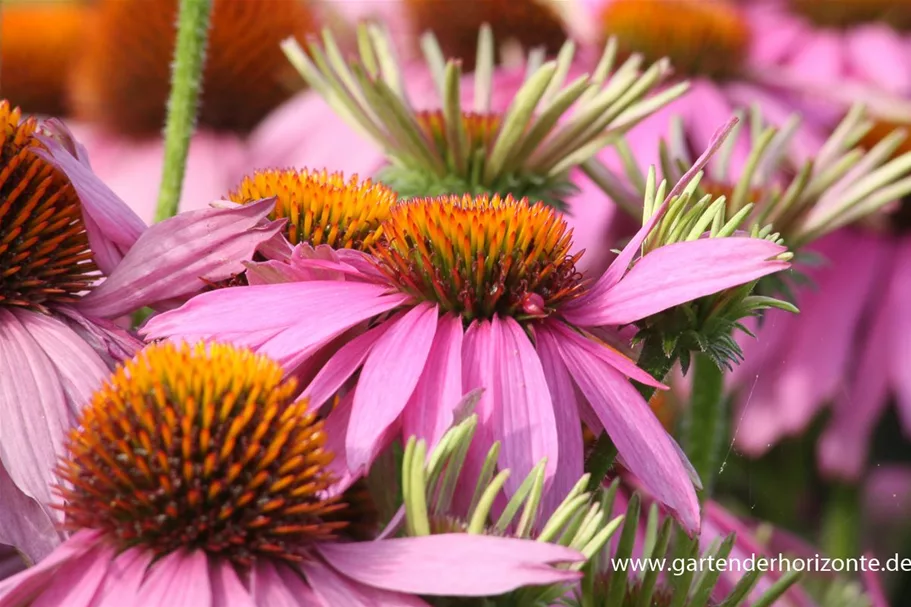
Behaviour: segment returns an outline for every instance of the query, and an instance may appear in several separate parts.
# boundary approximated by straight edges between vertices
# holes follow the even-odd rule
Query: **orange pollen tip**
[[[897,129],[904,129],[907,135],[893,154],[893,158],[911,151],[911,122],[901,122],[885,120],[875,120],[872,127],[859,142],[860,146],[869,149],[873,147]]]
[[[584,287],[581,276],[574,268],[582,253],[571,255],[571,233],[564,219],[553,209],[541,203],[532,204],[526,199],[517,200],[510,196],[453,196],[433,198],[417,198],[396,205],[384,226],[384,238],[373,251],[383,272],[404,291],[421,300],[435,302],[444,310],[460,314],[467,321],[477,318],[490,318],[497,314],[528,320],[550,315],[563,303],[579,295]]]
[[[490,149],[500,129],[502,122],[502,115],[494,113],[485,114],[470,112],[462,112],[462,122],[466,138],[466,145],[469,150]],[[420,111],[416,116],[418,124],[429,139],[435,143],[438,149],[451,149],[448,139],[445,120],[442,110]]]
[[[325,449],[326,437],[322,423],[307,411],[307,400],[294,401],[296,381],[284,380],[281,366],[265,357],[226,344],[183,344],[161,343],[148,346],[133,359],[117,369],[82,412],[67,441],[67,455],[56,469],[61,480],[56,492],[63,498],[68,529],[98,529],[123,548],[140,545],[162,555],[180,549],[198,549],[246,566],[259,556],[298,562],[310,543],[333,538],[347,524],[339,515],[345,504],[324,494],[333,482],[327,468],[334,455]]]
[[[38,125],[34,117],[22,121],[20,109],[13,107],[4,99],[0,103],[0,307],[15,306],[44,312],[47,305],[74,302],[99,278],[83,222],[81,204],[74,188],[64,174],[34,153],[32,148],[44,146],[35,136]]]
[[[641,53],[649,63],[667,57],[678,72],[685,76],[703,76],[722,79],[736,75],[746,57],[750,39],[750,31],[746,21],[738,8],[725,0],[614,0],[606,3],[601,14],[601,22],[605,36],[615,36],[622,54]]]
[[[136,137],[157,136],[163,127],[170,84],[170,69],[174,47],[178,0],[143,0],[141,11],[135,2],[122,0],[97,0],[80,58],[74,70],[71,93],[75,113],[81,119],[101,125],[117,133]],[[301,81],[281,50],[280,41],[292,36],[302,39],[317,27],[304,2],[283,0],[214,0],[198,118],[199,127],[242,134],[249,131],[272,110],[301,88]]]
[[[549,55],[555,54],[567,38],[567,29],[560,15],[555,9],[551,0],[475,0],[468,2],[461,0],[406,0],[405,5],[413,27],[419,35],[429,30],[435,35],[446,57],[462,59],[463,71],[472,71],[476,61],[478,30],[482,24],[490,24],[497,42],[518,42],[523,48],[543,47]]]
[[[905,32],[911,31],[911,1],[907,0],[791,0],[794,10],[815,24],[822,27],[847,28],[867,23],[881,22],[897,30]]]
[[[384,185],[368,179],[362,182],[354,175],[346,181],[342,173],[288,169],[258,171],[244,179],[235,191],[228,195],[230,200],[244,204],[275,196],[275,206],[271,218],[288,218],[285,235],[292,244],[305,242],[315,246],[325,244],[337,249],[346,248],[365,251],[374,245],[382,234],[381,224],[389,217],[391,208],[397,201],[396,193]]]
[[[50,3],[8,3],[3,6],[0,22],[0,64],[2,68],[1,84],[4,97],[15,101],[22,110],[31,114],[61,115],[66,112],[66,87],[73,60],[82,44],[89,8],[81,2],[59,1]]]

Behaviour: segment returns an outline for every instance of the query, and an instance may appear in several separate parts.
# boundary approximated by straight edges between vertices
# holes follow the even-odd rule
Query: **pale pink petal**
[[[71,560],[61,566],[54,574],[52,581],[30,605],[30,607],[58,607],[64,605],[68,607],[94,607],[94,599],[100,588],[110,565],[116,554],[112,546],[100,543],[95,549],[79,558]]]
[[[140,594],[139,590],[145,578],[146,572],[155,555],[151,551],[139,548],[132,548],[120,554],[109,564],[106,577],[92,607],[123,607],[134,602]]]
[[[142,235],[117,267],[100,286],[95,288],[77,304],[83,312],[97,316],[113,318],[162,301],[189,296],[203,289],[210,282],[217,282],[244,271],[243,262],[249,261],[258,245],[278,233],[283,223],[265,221],[275,202],[269,199],[231,209],[210,208],[183,213],[154,225]]]
[[[64,565],[74,559],[82,558],[98,544],[100,533],[93,531],[79,531],[60,546],[50,555],[33,566],[10,578],[0,581],[0,607],[21,607],[39,594],[51,581],[56,572]]]
[[[38,136],[48,150],[34,149],[35,153],[55,166],[69,178],[81,201],[89,242],[97,264],[103,273],[109,274],[148,226],[93,173],[90,167],[73,156],[56,138],[49,136]]]
[[[557,342],[562,357],[571,375],[595,412],[628,468],[657,499],[673,510],[687,531],[697,533],[700,523],[699,506],[693,485],[677,451],[669,440],[666,432],[641,396],[628,380],[608,363],[587,354],[583,337],[573,337],[571,341]]]
[[[55,312],[82,340],[86,342],[107,365],[112,368],[116,365],[133,357],[136,352],[143,347],[144,343],[132,334],[106,319],[93,318],[89,319],[76,310],[65,306],[57,306]]]
[[[140,594],[143,598],[143,607],[212,607],[212,594],[208,566],[208,558],[204,552],[198,550],[188,551],[181,550],[167,555],[154,564],[140,590]]]
[[[846,32],[846,58],[850,63],[851,73],[873,84],[887,92],[899,95],[905,95],[911,92],[911,67],[908,63],[909,54],[904,37],[884,23],[870,23],[856,26]]]
[[[508,495],[514,493],[525,478],[542,459],[546,458],[545,479],[548,486],[556,470],[559,456],[555,416],[546,379],[538,356],[528,337],[516,321],[508,317],[501,319],[495,316],[491,321],[492,337],[497,343],[495,354],[498,360],[494,385],[489,388],[496,402],[493,419],[494,438],[501,443],[499,467],[512,471],[504,487]]]
[[[290,570],[287,566],[280,564],[276,565],[264,559],[260,559],[252,569],[251,574],[250,604],[259,607],[329,607],[329,605],[320,601],[298,573]],[[226,602],[224,607],[235,607],[235,602]],[[238,602],[236,607],[245,607],[245,604]],[[230,601],[235,601],[233,596]]]
[[[64,435],[69,426],[69,411],[66,394],[54,362],[28,330],[27,321],[38,314],[28,311],[11,312],[0,308],[0,420],[0,460],[14,482],[25,494],[46,505],[52,502],[51,486],[56,480],[53,470],[58,458],[63,452]],[[62,340],[70,337],[61,332]]]
[[[820,30],[809,36],[799,51],[791,60],[788,66],[789,70],[796,74],[809,83],[824,85],[830,85],[835,82],[843,75],[845,68],[845,49],[840,38],[840,34],[830,30]]]
[[[391,322],[395,323],[378,341],[367,356],[356,387],[351,418],[346,439],[346,450],[349,467],[354,473],[369,465],[375,455],[379,437],[400,415],[412,394],[426,364],[437,326],[438,310],[434,304],[422,303]]]
[[[793,53],[794,49],[802,44],[802,40],[807,33],[806,28],[798,19],[789,18],[779,11],[756,10],[749,12],[748,18],[752,26],[752,30],[758,34],[751,36],[750,60],[752,64],[760,66],[785,60]]]
[[[355,480],[361,476],[360,474],[352,474],[348,464],[345,449],[345,439],[350,420],[354,393],[349,391],[332,409],[327,416],[325,423],[326,443],[324,447],[326,451],[334,454],[333,460],[327,467],[335,480],[332,492],[334,494],[350,485]]]
[[[762,239],[741,237],[732,237],[676,243],[662,247],[642,257],[620,282],[597,298],[590,299],[585,307],[569,310],[564,316],[572,323],[583,326],[620,325],[630,323],[674,306],[748,282],[789,267],[789,263],[770,259],[786,250],[783,246]]]
[[[537,352],[540,359],[550,395],[556,422],[555,426],[560,453],[550,490],[545,496],[541,516],[544,520],[555,510],[583,474],[584,452],[579,406],[575,387],[567,369],[560,356],[556,342],[557,338],[544,325],[535,330]]]
[[[317,560],[302,563],[302,568],[306,574],[308,581],[319,596],[326,607],[333,607],[337,605],[344,605],[354,607],[428,607],[426,602],[416,597],[388,591],[363,585],[351,579],[346,578]]]
[[[33,499],[27,496],[15,485],[4,467],[0,465],[0,529],[0,542],[14,547],[29,559],[32,563],[39,562],[52,552],[57,545],[64,539],[56,529],[49,510],[44,508]]]
[[[403,433],[405,437],[415,436],[426,440],[429,448],[433,447],[452,424],[454,407],[462,400],[462,351],[463,331],[461,317],[451,314],[447,314],[440,318],[432,346],[423,372],[403,414]]]
[[[582,574],[553,568],[551,564],[578,562],[584,559],[580,553],[562,546],[537,541],[468,534],[443,534],[419,537],[401,538],[370,542],[321,544],[318,550],[331,566],[348,577],[369,586],[395,591],[426,595],[487,596],[508,592],[527,585],[541,585],[576,581]]]

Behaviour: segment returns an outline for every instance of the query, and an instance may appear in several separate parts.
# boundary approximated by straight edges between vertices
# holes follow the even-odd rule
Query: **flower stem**
[[[177,37],[172,72],[172,85],[168,104],[164,148],[164,163],[155,220],[160,221],[176,215],[185,173],[190,140],[194,129],[209,31],[212,0],[181,0],[177,26]]]
[[[602,432],[596,442],[586,463],[586,469],[591,475],[588,490],[593,491],[600,487],[612,466],[618,452],[606,432]],[[661,337],[650,337],[645,340],[637,365],[656,379],[662,381],[671,369],[676,360],[674,356],[668,357],[665,353]],[[655,393],[655,388],[641,384],[637,384],[637,388],[647,403]]]
[[[820,543],[827,556],[834,558],[844,558],[855,557],[860,554],[858,529],[860,518],[860,496],[857,487],[845,484],[834,485],[824,507]]]
[[[715,477],[718,472],[718,462],[723,442],[726,435],[724,429],[726,417],[725,402],[723,395],[723,373],[709,357],[698,352],[693,355],[693,378],[692,382],[693,388],[690,407],[683,422],[681,432],[682,446],[702,481],[703,487],[702,498],[710,496]]]

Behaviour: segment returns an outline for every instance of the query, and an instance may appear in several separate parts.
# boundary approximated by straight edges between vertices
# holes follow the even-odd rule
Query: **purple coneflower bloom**
[[[33,559],[47,553],[59,538],[47,515],[53,466],[73,417],[118,361],[131,357],[142,343],[110,322],[141,307],[194,294],[205,285],[199,278],[218,279],[242,270],[241,260],[250,259],[257,244],[272,237],[278,226],[258,226],[271,209],[271,200],[241,209],[195,211],[150,229],[91,173],[84,148],[74,141],[64,126],[56,121],[21,120],[19,112],[3,101],[0,105],[0,126],[3,130],[0,182],[0,387],[0,519],[0,541],[15,546]]]
[[[785,249],[768,241],[738,237],[680,243],[656,249],[632,263],[641,244],[667,207],[662,205],[597,283],[587,285],[574,267],[582,253],[574,253],[564,219],[547,206],[498,197],[449,197],[411,200],[393,207],[372,257],[349,250],[340,262],[309,259],[311,250],[299,247],[290,260],[252,264],[248,273],[251,282],[276,282],[207,293],[151,320],[142,331],[150,338],[220,339],[247,345],[293,369],[337,336],[359,325],[368,329],[337,350],[304,393],[317,408],[361,369],[349,408],[341,405],[332,416],[347,416],[345,450],[348,469],[356,473],[369,465],[395,429],[435,442],[453,421],[453,408],[464,393],[483,386],[486,390],[477,407],[481,423],[477,444],[485,451],[494,439],[503,442],[503,464],[522,479],[543,457],[548,459],[546,477],[555,495],[562,496],[582,473],[582,419],[595,431],[607,430],[627,467],[692,530],[698,529],[698,503],[679,451],[628,378],[653,386],[664,386],[600,339],[601,327],[625,325],[673,306],[787,268],[787,263],[773,259]],[[345,279],[313,279],[314,269],[335,271]]]
[[[353,531],[372,510],[336,484],[326,467],[332,460],[323,423],[307,412],[307,401],[294,402],[295,380],[284,380],[281,366],[266,358],[222,344],[151,345],[115,372],[83,410],[57,469],[66,526],[76,533],[39,564],[0,583],[0,607],[49,604],[82,607],[109,605],[196,607],[317,606],[427,605],[414,595],[481,596],[504,593],[526,585],[559,583],[579,579],[579,573],[550,565],[582,561],[581,553],[555,544],[482,535],[452,534],[353,542]]]

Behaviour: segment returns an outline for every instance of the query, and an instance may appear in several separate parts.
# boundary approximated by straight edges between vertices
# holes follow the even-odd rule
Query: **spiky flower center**
[[[337,517],[344,504],[324,495],[332,480],[326,468],[334,456],[325,449],[326,436],[321,422],[307,412],[307,401],[294,402],[295,381],[283,381],[283,370],[275,361],[224,344],[177,345],[165,343],[148,346],[136,358],[118,369],[82,412],[77,427],[69,434],[67,456],[58,467],[67,525],[74,529],[98,529],[122,547],[140,545],[163,555],[182,548],[203,550],[246,566],[259,556],[298,561],[310,542],[332,538],[346,524]]]
[[[747,24],[739,9],[726,0],[614,0],[605,4],[601,14],[601,22],[605,35],[615,36],[623,53],[642,53],[648,62],[653,62],[667,56],[677,72],[687,76],[704,76],[712,78],[730,78],[738,73],[747,54],[750,36]]]
[[[315,246],[325,244],[337,249],[342,248],[366,250],[373,245],[382,234],[381,224],[389,217],[391,207],[396,201],[396,193],[382,184],[367,180],[360,182],[356,174],[346,181],[343,174],[290,169],[259,171],[245,178],[234,192],[229,195],[231,201],[246,203],[275,196],[276,200],[272,218],[288,218],[285,235],[292,244],[305,242]]]
[[[120,0],[99,0],[72,80],[74,111],[81,118],[104,126],[119,133],[136,136],[151,136],[161,133],[169,90],[178,0],[144,0],[141,4]],[[281,41],[292,36],[302,38],[316,26],[304,2],[281,0],[215,0],[213,4],[210,33],[201,89],[199,124],[204,128],[243,133],[251,129],[269,112],[292,95],[301,86],[279,46]]]
[[[0,306],[14,306],[44,311],[49,304],[74,302],[98,277],[83,220],[80,201],[70,181],[57,169],[35,154],[31,148],[43,146],[36,136],[37,122],[33,117],[22,121],[20,111],[5,101],[0,101],[0,210]]]
[[[531,204],[525,199],[465,195],[415,199],[396,205],[384,227],[384,239],[374,251],[382,271],[404,291],[419,299],[437,303],[442,309],[460,314],[467,320],[503,315],[523,319],[542,317],[552,313],[561,304],[579,295],[584,286],[575,266],[582,253],[571,255],[571,232],[562,218],[552,209],[541,203]]]
[[[865,23],[882,22],[900,31],[911,31],[911,1],[907,0],[791,0],[795,10],[817,25],[824,27],[847,28]]]
[[[524,48],[543,47],[548,54],[555,54],[567,38],[566,28],[561,18],[548,0],[473,0],[469,3],[462,0],[406,0],[407,13],[417,33],[434,32],[446,57],[462,59],[464,71],[473,71],[476,62],[477,44],[477,33],[480,26],[485,23],[490,25],[497,40],[518,42]]]
[[[466,139],[464,143],[469,151],[488,150],[492,145],[499,131],[502,121],[502,115],[495,113],[483,113],[465,112],[460,116]],[[421,111],[416,114],[417,122],[428,139],[433,142],[438,149],[453,149],[453,143],[447,130],[444,116],[441,110],[434,111]]]

